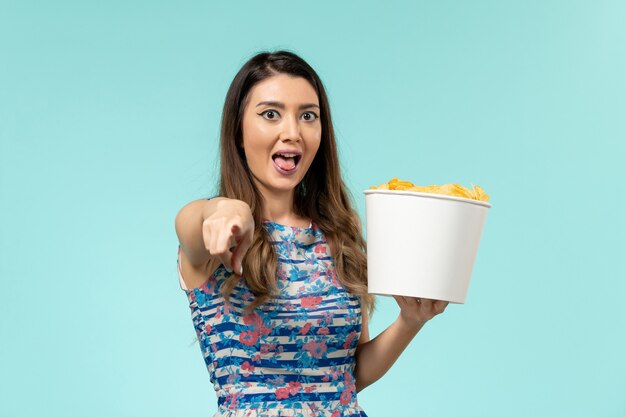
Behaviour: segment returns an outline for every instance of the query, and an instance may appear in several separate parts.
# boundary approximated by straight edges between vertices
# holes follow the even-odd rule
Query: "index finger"
[[[243,273],[243,258],[246,253],[250,247],[252,243],[252,241],[244,236],[244,237],[238,244],[235,248],[232,254],[231,262],[232,262],[233,271],[241,276]]]

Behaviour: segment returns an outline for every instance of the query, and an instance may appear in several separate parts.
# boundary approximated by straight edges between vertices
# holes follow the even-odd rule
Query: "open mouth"
[[[271,156],[275,164],[280,170],[286,173],[291,172],[295,170],[302,156],[300,153],[278,152]]]

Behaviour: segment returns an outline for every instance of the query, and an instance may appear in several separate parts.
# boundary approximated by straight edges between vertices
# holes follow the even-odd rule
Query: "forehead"
[[[250,96],[250,103],[254,106],[260,101],[279,101],[284,103],[288,106],[303,103],[314,103],[319,104],[316,92],[309,82],[305,79],[301,77],[296,77],[284,74],[280,74],[268,78],[258,83],[251,89]]]

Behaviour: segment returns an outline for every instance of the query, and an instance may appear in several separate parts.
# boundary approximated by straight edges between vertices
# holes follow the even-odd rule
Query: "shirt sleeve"
[[[178,249],[177,270],[178,271],[179,283],[181,290],[187,292],[189,291],[185,284],[185,283],[182,276],[181,261],[181,249],[179,244]]]

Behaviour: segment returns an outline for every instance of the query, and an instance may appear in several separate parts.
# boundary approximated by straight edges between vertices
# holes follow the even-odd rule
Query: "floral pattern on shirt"
[[[361,310],[358,297],[346,291],[336,275],[328,244],[322,231],[313,222],[309,228],[298,228],[265,221],[264,225],[278,256],[276,280],[281,294],[246,315],[242,314],[245,306],[255,298],[241,278],[230,297],[232,307],[225,304],[219,290],[224,281],[231,274],[221,265],[203,286],[188,290],[179,274],[180,286],[187,294],[193,323],[207,368],[218,399],[218,413],[213,417],[257,417],[266,416],[307,417],[367,417],[358,404],[354,377],[355,353],[361,331]]]

